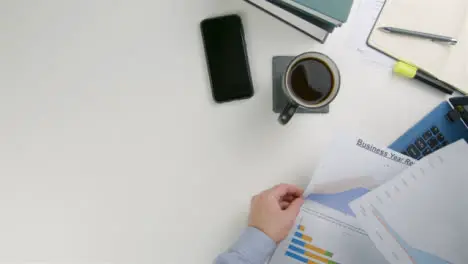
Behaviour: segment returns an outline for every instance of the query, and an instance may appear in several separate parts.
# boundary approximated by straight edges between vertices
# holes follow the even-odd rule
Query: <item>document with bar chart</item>
[[[321,212],[303,207],[294,228],[287,238],[280,243],[269,264],[354,264],[362,264],[387,263],[383,256],[375,247],[363,229],[349,223],[356,223],[356,218],[345,216],[340,213],[330,209],[330,211],[324,210]]]
[[[355,213],[361,227],[365,229],[371,239],[389,262],[397,264],[443,264],[452,263],[457,264],[468,263],[468,251],[466,247],[468,240],[468,202],[466,202],[466,194],[468,190],[468,167],[466,163],[468,159],[468,144],[462,140],[446,147],[426,157],[385,184],[351,203],[350,206]]]
[[[413,164],[415,160],[384,147],[380,147],[362,138],[344,135],[341,135],[336,138],[320,161],[305,192],[306,199],[334,209],[348,215],[355,216],[349,205],[350,202],[358,198],[379,186],[392,178]]]
[[[298,263],[317,264],[322,263],[361,264],[388,263],[377,249],[364,230],[360,228],[354,213],[348,205],[351,201],[358,198],[384,183],[413,164],[414,160],[401,154],[388,149],[379,147],[362,138],[340,134],[333,142],[319,164],[305,193],[306,200],[297,219],[297,228],[291,231],[287,239],[281,243],[275,252],[270,264],[291,264]]]

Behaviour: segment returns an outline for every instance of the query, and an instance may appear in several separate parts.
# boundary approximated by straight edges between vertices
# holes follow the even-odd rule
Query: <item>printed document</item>
[[[383,185],[351,203],[351,208],[356,215],[361,227],[365,229],[376,246],[390,263],[407,264],[429,264],[468,263],[468,252],[465,245],[468,240],[468,215],[466,198],[468,178],[468,167],[466,163],[468,155],[468,145],[464,140],[460,140],[424,158],[413,166]]]
[[[362,138],[349,136],[339,136],[332,144],[320,162],[313,175],[310,183],[305,192],[305,202],[297,219],[295,226],[286,239],[280,243],[269,264],[302,263],[355,264],[372,263],[387,263],[384,257],[377,249],[366,233],[359,225],[354,213],[347,204],[374,189],[392,178],[413,164],[414,160],[389,149],[380,147]]]

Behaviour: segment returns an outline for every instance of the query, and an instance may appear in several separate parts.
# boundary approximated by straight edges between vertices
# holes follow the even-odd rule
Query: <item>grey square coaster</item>
[[[273,94],[273,112],[279,113],[283,110],[287,103],[287,99],[282,89],[282,75],[286,70],[289,63],[295,56],[275,56],[272,60]],[[329,105],[319,109],[309,110],[311,109],[305,109],[300,107],[297,109],[297,113],[329,113]]]

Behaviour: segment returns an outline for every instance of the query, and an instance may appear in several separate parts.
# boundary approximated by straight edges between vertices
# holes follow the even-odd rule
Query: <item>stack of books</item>
[[[335,28],[340,26],[347,21],[354,0],[244,0],[256,7],[302,32],[322,43],[325,42],[329,34],[333,32]]]

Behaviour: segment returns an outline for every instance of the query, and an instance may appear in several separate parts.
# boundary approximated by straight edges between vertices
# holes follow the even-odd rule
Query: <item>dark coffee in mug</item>
[[[334,81],[332,71],[325,62],[319,59],[308,58],[297,62],[293,67],[290,75],[289,84],[291,91],[300,99],[308,103],[318,104],[328,98],[331,93],[334,86]]]
[[[296,112],[298,108],[308,109],[312,110],[322,108],[329,105],[336,97],[339,91],[341,80],[339,71],[337,65],[327,56],[321,53],[315,52],[308,52],[297,56],[291,61],[282,77],[282,89],[289,102],[279,116],[278,121],[283,125],[287,124]]]

